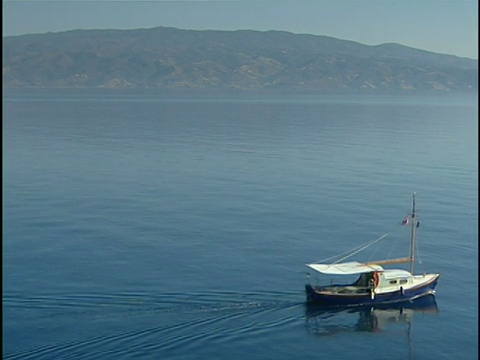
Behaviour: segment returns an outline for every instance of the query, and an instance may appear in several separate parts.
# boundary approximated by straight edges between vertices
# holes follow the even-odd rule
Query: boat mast
[[[416,227],[415,210],[415,193],[413,193],[412,207],[411,220],[411,231],[410,252],[410,272],[413,276],[414,266],[415,256],[414,252],[415,246]]]

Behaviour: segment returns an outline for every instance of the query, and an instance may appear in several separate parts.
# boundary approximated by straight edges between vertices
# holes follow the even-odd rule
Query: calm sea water
[[[303,359],[314,357],[341,359],[477,359],[478,349],[478,110],[476,97],[352,97],[292,96],[184,96],[112,91],[39,91],[5,92],[3,102],[3,355],[4,359]],[[421,222],[418,234],[419,272],[441,272],[434,309],[377,312],[351,311],[323,312],[305,305],[306,264],[341,253],[386,233],[403,257],[408,250],[408,231],[399,223],[409,211],[412,191],[417,193],[417,208]]]

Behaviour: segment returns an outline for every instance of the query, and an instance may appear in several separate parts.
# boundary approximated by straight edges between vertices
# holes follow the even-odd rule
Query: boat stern
[[[315,291],[312,285],[310,284],[306,284],[305,287],[307,301],[314,301],[315,299]]]

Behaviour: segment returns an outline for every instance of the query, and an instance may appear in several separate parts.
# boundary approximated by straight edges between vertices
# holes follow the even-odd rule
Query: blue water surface
[[[4,359],[296,359],[319,358],[348,359],[476,359],[478,354],[478,110],[476,97],[447,96],[413,97],[403,96],[183,95],[111,90],[39,90],[6,91],[3,100],[3,355]],[[399,223],[409,213],[412,192],[416,192],[419,219],[417,272],[440,272],[434,308],[382,311],[312,311],[305,302],[306,263],[328,258],[388,233],[385,247],[401,257],[408,254],[409,231]]]

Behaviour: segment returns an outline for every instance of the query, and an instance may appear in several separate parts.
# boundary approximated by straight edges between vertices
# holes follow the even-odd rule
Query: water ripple
[[[135,294],[64,294],[33,296],[23,296],[19,294],[5,294],[4,299],[4,307],[7,312],[13,307],[24,309],[45,309],[59,312],[56,316],[66,316],[65,311],[72,310],[83,311],[82,317],[100,318],[104,321],[112,317],[123,323],[129,319],[146,324],[158,323],[160,324],[129,331],[118,331],[111,334],[92,337],[81,340],[61,342],[4,355],[6,359],[41,359],[62,358],[91,359],[101,357],[141,356],[153,352],[186,352],[201,348],[212,342],[233,341],[237,338],[254,336],[280,328],[287,327],[302,316],[303,301],[293,301],[299,294],[292,292],[251,292],[245,293],[223,292],[204,292],[190,294],[174,293],[157,295]],[[278,301],[279,296],[288,300]]]

